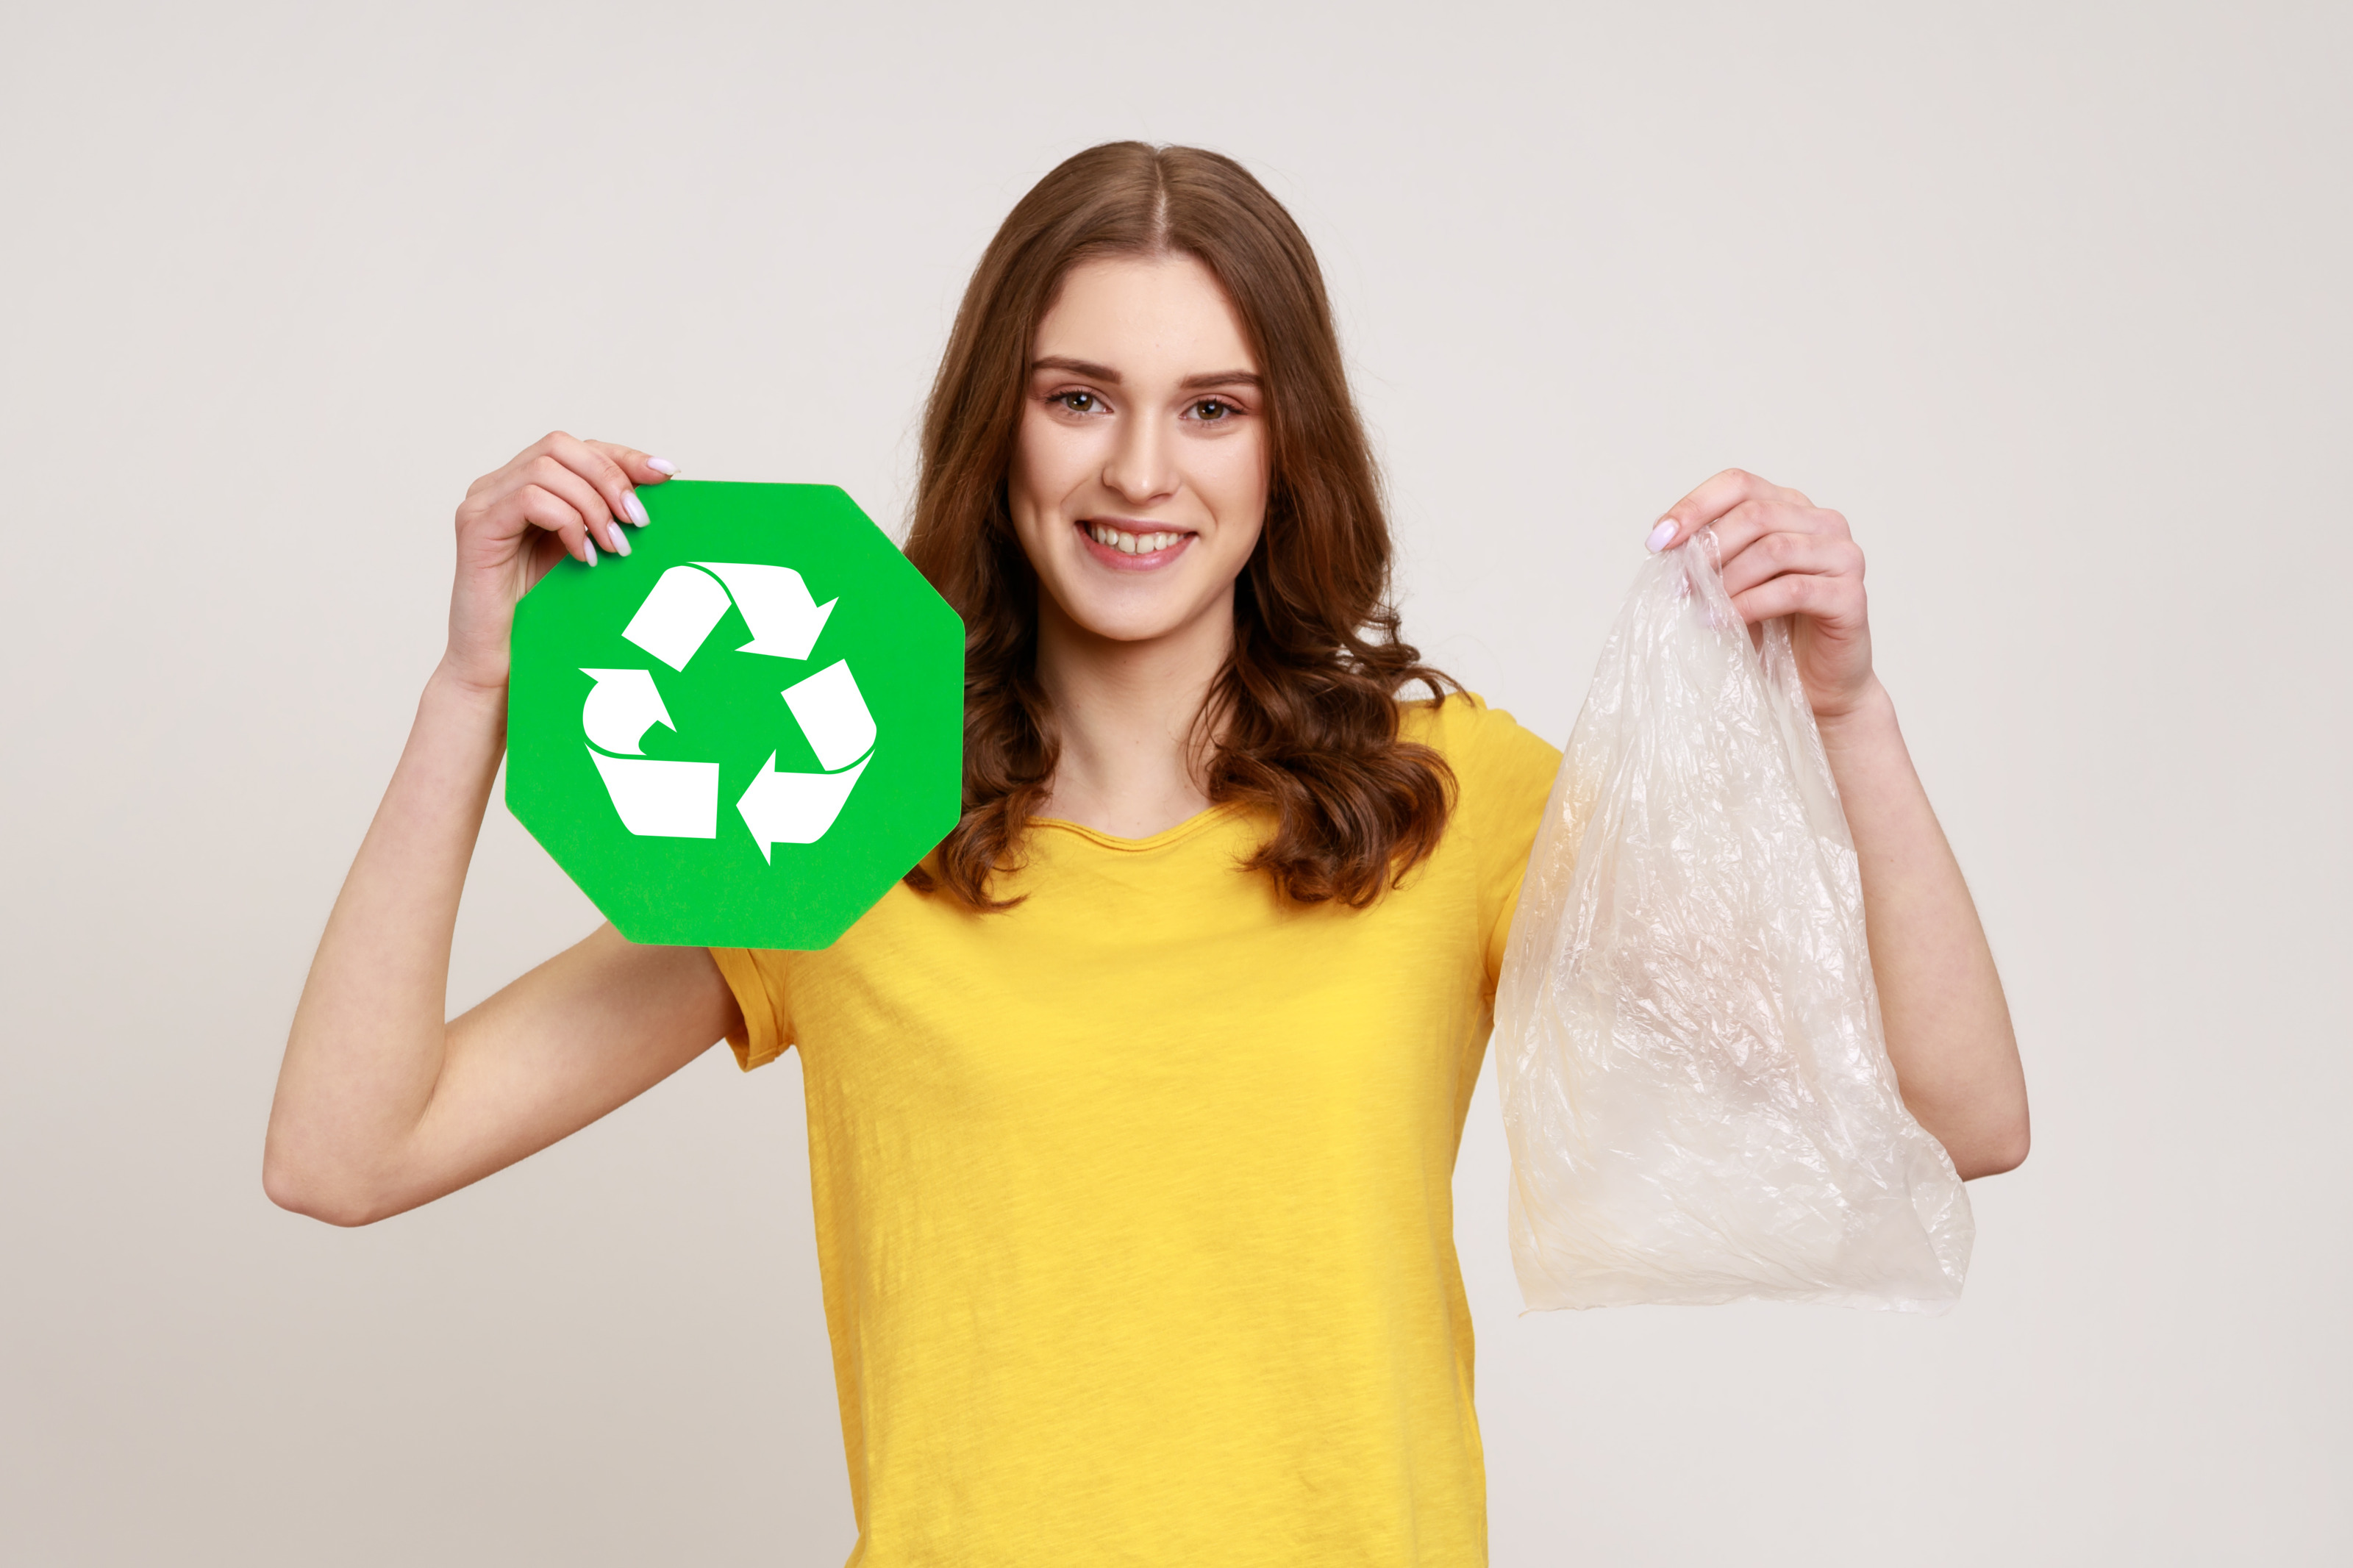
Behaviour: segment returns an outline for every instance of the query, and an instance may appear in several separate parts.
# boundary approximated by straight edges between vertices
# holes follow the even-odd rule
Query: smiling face
[[[1097,259],[1071,268],[1038,330],[1008,489],[1012,521],[1043,590],[1039,611],[1096,638],[1137,644],[1210,631],[1229,637],[1234,583],[1258,540],[1266,510],[1270,457],[1259,366],[1232,304],[1212,274],[1190,256]]]

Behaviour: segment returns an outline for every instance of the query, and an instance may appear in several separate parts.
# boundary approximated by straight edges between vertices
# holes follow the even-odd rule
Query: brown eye
[[[1092,412],[1100,405],[1094,395],[1085,392],[1069,392],[1056,395],[1055,401],[1073,412],[1083,414]]]
[[[1205,422],[1215,422],[1224,419],[1232,413],[1231,406],[1218,399],[1206,399],[1195,405],[1194,413],[1196,417]]]

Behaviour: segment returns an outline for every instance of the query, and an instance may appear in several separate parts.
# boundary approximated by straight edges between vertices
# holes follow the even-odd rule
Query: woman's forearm
[[[425,1111],[445,1062],[448,969],[459,898],[504,744],[505,694],[459,680],[444,666],[427,684],[405,752],[330,916],[294,1018],[269,1123],[264,1184],[280,1205],[332,1220],[355,1217]]]
[[[1905,1100],[1925,1128],[1941,1141],[1964,1178],[2006,1172],[2024,1160],[2030,1139],[2023,1074],[2001,984],[1971,896],[1907,752],[1890,696],[1874,679],[1862,701],[1820,726],[1859,857],[1869,942],[1890,1055]]]

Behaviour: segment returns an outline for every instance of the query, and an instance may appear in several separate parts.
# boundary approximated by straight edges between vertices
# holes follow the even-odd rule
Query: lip
[[[1081,519],[1072,525],[1083,548],[1099,563],[1115,571],[1149,572],[1171,563],[1189,547],[1197,536],[1189,531],[1182,531],[1175,544],[1150,552],[1130,555],[1093,541],[1089,525],[1099,522],[1129,532],[1175,531],[1165,525],[1130,520]]]

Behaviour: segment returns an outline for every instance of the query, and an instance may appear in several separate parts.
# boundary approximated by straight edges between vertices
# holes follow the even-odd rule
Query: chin
[[[1062,600],[1064,613],[1074,625],[1088,634],[1112,641],[1140,643],[1161,639],[1179,631],[1198,616],[1200,607],[1188,602],[1183,604],[1089,601],[1082,596],[1075,601]]]

